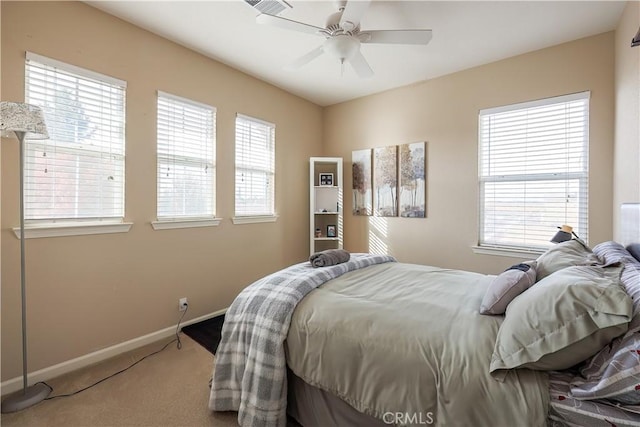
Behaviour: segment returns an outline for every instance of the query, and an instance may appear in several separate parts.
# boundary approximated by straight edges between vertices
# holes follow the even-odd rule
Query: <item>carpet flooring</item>
[[[201,345],[212,354],[215,355],[219,343],[221,339],[221,332],[224,320],[224,315],[222,315],[183,327],[182,332],[190,337]]]
[[[125,372],[71,397],[48,400],[19,412],[0,415],[0,422],[3,427],[216,427],[237,427],[237,412],[213,412],[208,409],[209,384],[215,357],[189,337],[182,335],[183,347],[179,350],[174,342],[161,352],[147,359]],[[163,347],[168,339],[47,381],[54,389],[52,396],[70,393],[122,369],[146,355]]]
[[[151,353],[156,352],[170,342],[166,349],[148,358],[124,372],[73,396],[56,398],[42,402],[19,412],[0,415],[0,426],[5,427],[233,427],[238,425],[236,412],[213,412],[207,409],[210,391],[209,384],[215,359],[214,353],[222,323],[219,318],[217,322],[211,322],[191,329],[205,331],[201,334],[204,344],[197,342],[185,333],[181,334],[182,348],[178,349],[176,343],[166,339],[47,381],[54,388],[51,397],[74,392],[123,369]],[[293,419],[287,419],[287,427],[301,427]]]

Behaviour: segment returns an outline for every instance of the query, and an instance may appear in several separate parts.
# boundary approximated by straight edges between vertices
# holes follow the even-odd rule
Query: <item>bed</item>
[[[374,426],[378,425],[507,426],[519,425],[640,426],[640,264],[622,244],[605,242],[591,249],[574,240],[556,245],[538,259],[497,276],[397,262],[389,256],[353,254],[347,263],[314,269],[307,263],[298,264],[257,281],[240,294],[227,313],[215,366],[209,408],[218,411],[238,411],[239,424],[245,426],[286,426],[287,414],[303,426]],[[511,285],[515,274],[518,284],[533,272],[535,280],[515,295],[491,292],[507,275]],[[507,314],[479,313],[504,308]],[[505,295],[512,299],[505,305]]]

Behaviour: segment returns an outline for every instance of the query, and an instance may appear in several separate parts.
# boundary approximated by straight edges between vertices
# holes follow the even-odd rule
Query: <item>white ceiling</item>
[[[88,4],[320,105],[325,106],[451,73],[512,56],[615,29],[625,5],[624,1],[607,0],[603,1],[384,1],[374,0],[361,21],[362,30],[387,29],[433,29],[433,38],[427,46],[363,44],[361,50],[376,74],[371,79],[359,79],[350,67],[345,67],[343,76],[338,60],[323,54],[297,71],[287,71],[284,67],[321,44],[324,39],[318,36],[257,24],[254,17],[259,13],[242,0],[213,1],[87,1]],[[334,1],[287,0],[294,7],[281,13],[281,17],[323,27],[328,16],[337,11]]]

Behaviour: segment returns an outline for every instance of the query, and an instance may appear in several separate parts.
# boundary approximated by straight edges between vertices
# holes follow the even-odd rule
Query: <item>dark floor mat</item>
[[[210,352],[215,355],[219,343],[221,339],[221,333],[224,320],[224,315],[222,315],[183,327],[182,332],[186,334],[205,348]]]

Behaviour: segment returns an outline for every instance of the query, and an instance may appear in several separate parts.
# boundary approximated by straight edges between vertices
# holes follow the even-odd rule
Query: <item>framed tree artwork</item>
[[[353,215],[366,216],[372,215],[373,210],[372,195],[372,149],[352,151],[352,173]]]
[[[374,173],[373,177],[374,197],[375,215],[382,217],[394,217],[398,215],[397,203],[398,199],[398,182],[397,178],[398,174],[397,150],[397,146],[391,146],[387,147],[374,148]]]
[[[399,208],[401,217],[420,218],[426,218],[426,142],[417,142],[413,143],[400,145],[399,150],[399,192]]]

